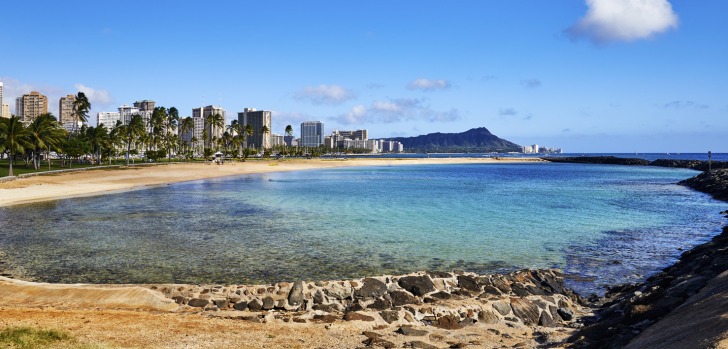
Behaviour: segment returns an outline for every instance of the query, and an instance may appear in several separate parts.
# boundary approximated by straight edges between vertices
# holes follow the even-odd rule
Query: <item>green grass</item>
[[[90,349],[102,348],[98,346],[80,343],[74,338],[66,332],[52,329],[48,330],[40,329],[36,329],[28,327],[10,327],[0,331],[0,348],[17,349],[69,348]]]
[[[17,176],[18,175],[28,173],[43,172],[48,171],[48,165],[46,161],[42,162],[39,170],[35,170],[32,165],[26,166],[24,162],[20,160],[16,160],[13,165],[13,174]],[[0,160],[0,178],[8,175],[9,166],[9,162],[6,158],[5,160]],[[64,166],[61,166],[61,160],[53,160],[50,170],[54,170],[69,169],[68,165]],[[93,165],[82,165],[75,163],[71,168],[78,168],[93,167]]]

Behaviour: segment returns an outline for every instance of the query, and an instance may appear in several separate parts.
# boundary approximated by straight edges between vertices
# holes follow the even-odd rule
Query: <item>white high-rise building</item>
[[[211,115],[219,114],[222,117],[224,125],[226,118],[226,111],[220,106],[209,105],[204,107],[192,109],[192,117],[197,120],[195,121],[196,125],[201,121],[204,126],[204,119]],[[207,125],[208,144],[210,143],[213,137],[218,138],[222,137],[224,131],[224,127],[218,127],[214,125]],[[198,139],[202,140],[201,135]]]
[[[115,126],[117,122],[122,120],[120,112],[99,112],[97,115],[97,127],[103,124],[107,129],[109,129]]]

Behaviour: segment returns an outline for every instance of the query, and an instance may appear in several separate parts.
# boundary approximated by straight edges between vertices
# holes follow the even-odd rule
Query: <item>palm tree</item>
[[[32,143],[28,139],[29,133],[22,123],[20,117],[16,116],[12,116],[9,118],[0,118],[0,142],[0,149],[9,152],[9,167],[8,176],[13,176],[13,165],[14,157],[17,152],[24,152],[26,147],[32,147]]]
[[[77,132],[78,122],[80,121],[86,124],[88,116],[88,112],[92,106],[84,93],[79,91],[72,105],[73,109],[74,122],[73,131],[74,133]]]
[[[181,137],[190,133],[193,133],[194,127],[194,121],[191,117],[188,117],[181,119],[179,123],[179,131],[180,139],[184,139]],[[189,141],[183,141],[185,143],[184,152],[188,151],[189,142],[190,142],[192,137],[190,137]],[[190,136],[194,136],[193,134]]]
[[[108,144],[110,139],[108,129],[102,124],[97,127],[89,127],[86,131],[86,136],[92,148],[93,155],[96,155],[97,164],[101,164],[101,153],[103,148]]]
[[[245,127],[244,131],[246,138],[245,136],[246,142],[246,146],[244,152],[244,156],[243,160],[244,162],[247,157],[249,152],[248,149],[249,145],[247,141],[254,133],[253,127],[249,124],[248,123]]]
[[[177,129],[179,121],[179,113],[176,107],[172,107],[167,110],[167,116],[165,120],[164,128],[166,132],[166,136],[165,139],[166,143],[166,147],[168,150],[168,161],[171,161],[172,149],[172,145],[178,142],[173,142],[174,138],[173,139],[174,131]]]
[[[141,115],[136,114],[132,116],[128,125],[122,126],[125,128],[123,133],[125,140],[127,144],[126,159],[126,164],[128,167],[129,161],[129,154],[131,150],[131,145],[139,138],[145,134],[145,128],[144,121]]]
[[[51,163],[50,154],[51,148],[58,149],[63,140],[66,136],[66,131],[59,127],[55,117],[49,113],[38,115],[28,127],[28,131],[29,139],[33,146],[33,164],[36,171],[40,166],[40,154],[45,151],[48,162],[48,166],[50,171]]]
[[[225,121],[223,117],[218,113],[213,114],[208,114],[205,118],[205,130],[209,129],[206,139],[211,148],[215,142],[212,141],[212,138],[218,138],[217,136],[219,132],[218,130],[223,128]]]

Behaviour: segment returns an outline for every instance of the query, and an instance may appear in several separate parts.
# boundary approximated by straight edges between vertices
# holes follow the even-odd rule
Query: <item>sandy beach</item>
[[[181,163],[94,170],[22,178],[12,181],[0,183],[0,207],[5,206],[76,197],[98,195],[188,181],[240,175],[343,167],[366,166],[388,166],[442,164],[522,162],[543,161],[539,159],[519,158],[515,159],[469,158],[386,159],[356,158],[344,160],[301,159],[267,160],[254,160],[243,162],[230,162],[220,165],[209,163]]]

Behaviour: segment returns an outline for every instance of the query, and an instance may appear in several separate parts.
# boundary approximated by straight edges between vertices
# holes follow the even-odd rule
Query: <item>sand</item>
[[[509,162],[525,162],[542,161],[538,159],[529,159],[457,158],[419,159],[385,159],[356,158],[344,160],[297,159],[269,160],[255,160],[243,162],[228,162],[222,165],[211,163],[181,163],[151,166],[104,169],[22,178],[12,181],[0,183],[0,207],[21,204],[77,197],[98,195],[146,188],[174,183],[212,178],[252,174],[357,166],[391,166],[429,164],[496,163]]]

